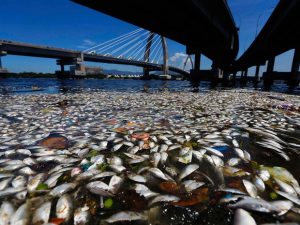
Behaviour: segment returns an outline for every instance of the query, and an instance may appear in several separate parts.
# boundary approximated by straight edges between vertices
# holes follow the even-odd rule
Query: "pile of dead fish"
[[[73,224],[77,225],[90,224],[217,224],[251,225],[256,224],[287,224],[291,225],[300,223],[300,189],[298,181],[300,177],[300,115],[298,110],[300,105],[299,97],[280,94],[276,94],[270,99],[270,93],[234,90],[232,91],[213,91],[206,93],[130,93],[104,92],[57,95],[0,96],[0,225]],[[287,103],[289,107],[273,107]]]

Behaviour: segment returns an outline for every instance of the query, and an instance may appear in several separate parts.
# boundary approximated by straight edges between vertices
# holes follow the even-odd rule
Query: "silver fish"
[[[15,212],[15,208],[14,207],[11,203],[5,201],[1,204],[0,213],[0,225],[7,225],[11,223],[9,223],[10,221],[12,216]]]
[[[71,196],[67,194],[66,194],[62,196],[61,196],[58,201],[56,207],[56,216],[59,218],[65,219],[66,222],[70,220],[73,212],[73,202]]]
[[[256,223],[253,217],[246,211],[242,209],[238,209],[235,211],[234,220],[234,225],[242,225],[240,224],[247,225],[256,225]]]
[[[91,216],[90,217],[89,207],[87,206],[85,206],[81,208],[77,208],[74,213],[74,225],[81,225],[88,224],[89,221]]]
[[[178,177],[178,181],[180,181],[186,177],[191,174],[199,168],[199,165],[195,164],[191,164],[187,166],[181,171],[181,172]]]
[[[144,213],[142,212],[124,211],[120,212],[119,212],[113,215],[104,221],[106,221],[108,223],[124,222],[127,221],[143,221],[148,219],[147,213],[145,211]]]
[[[10,224],[27,225],[31,224],[30,223],[30,214],[31,216],[30,209],[30,203],[28,202],[26,202],[18,208],[12,216],[10,222]]]
[[[50,215],[51,209],[51,202],[47,202],[45,203],[44,203],[40,206],[38,208],[34,213],[33,215],[32,222],[33,224],[42,223],[48,223]]]

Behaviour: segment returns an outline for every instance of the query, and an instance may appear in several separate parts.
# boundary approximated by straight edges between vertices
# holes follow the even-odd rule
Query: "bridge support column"
[[[247,85],[248,75],[248,67],[246,70],[242,72],[242,74],[240,84],[243,86]]]
[[[201,79],[200,71],[201,67],[201,54],[200,52],[196,52],[195,54],[194,69],[193,68],[190,72],[191,80],[193,82],[199,82]]]
[[[273,84],[272,72],[274,71],[275,60],[275,56],[271,57],[268,61],[267,67],[267,71],[265,72],[263,76],[264,84],[265,89],[269,90]]]
[[[6,52],[0,51],[0,73],[7,73],[8,72],[4,67],[3,69],[2,58],[4,56],[6,56]]]
[[[196,71],[200,71],[201,59],[201,53],[196,53],[195,56],[195,65],[194,70]]]
[[[300,48],[296,48],[294,54],[292,65],[291,72],[291,76],[288,82],[289,86],[294,87],[298,86],[300,81],[300,75],[299,71],[300,61]]]
[[[62,64],[60,65],[61,69],[61,73],[64,73],[65,71],[64,64]]]
[[[258,65],[256,66],[255,77],[255,83],[258,83],[260,80],[259,74],[260,72],[260,65]]]

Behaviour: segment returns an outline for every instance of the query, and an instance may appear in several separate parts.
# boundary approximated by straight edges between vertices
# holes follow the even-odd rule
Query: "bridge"
[[[225,70],[229,68],[235,59],[238,52],[239,46],[238,31],[226,1],[224,0],[193,0],[179,1],[157,0],[148,0],[144,1],[138,0],[128,0],[124,1],[114,0],[71,0],[73,1],[122,20],[162,35],[186,46],[187,54],[191,55],[195,54],[195,68],[191,71],[192,77],[201,76],[200,67],[201,54],[205,55],[213,61],[213,67]]]
[[[189,76],[188,72],[182,69],[168,65],[167,57],[168,58],[166,42],[165,38],[151,32],[145,31],[142,28],[129,33],[90,48],[83,51],[79,51],[53,47],[36,45],[4,40],[0,40],[0,70],[2,66],[1,61],[1,56],[12,55],[36,57],[57,59],[57,64],[61,66],[61,72],[65,72],[64,65],[75,65],[75,75],[85,75],[84,62],[93,62],[117,64],[130,65],[144,68],[144,75],[148,76],[150,71],[163,71],[164,74],[168,74],[168,70],[185,76]],[[114,56],[107,53],[101,53],[101,49],[112,52],[119,52],[123,49],[123,53],[119,53]],[[161,54],[163,56],[162,63],[159,63]],[[155,55],[156,59],[150,59],[151,55]],[[128,40],[131,40],[133,46],[130,46]],[[131,53],[136,55],[133,56],[127,55]],[[151,51],[152,47],[156,48]],[[155,63],[154,60],[158,60]],[[161,49],[159,46],[161,44]]]
[[[300,62],[300,12],[300,0],[280,0],[264,27],[251,45],[247,50],[237,61],[233,66],[233,71],[243,71],[243,77],[247,77],[249,67],[256,66],[255,76],[257,81],[259,80],[259,74],[260,66],[265,64],[268,60],[267,70],[264,74],[264,80],[266,85],[268,86],[272,84],[274,79],[287,80],[290,84],[295,86],[299,84],[300,78],[299,68]],[[289,72],[274,72],[275,57],[291,49],[295,49],[291,71]]]

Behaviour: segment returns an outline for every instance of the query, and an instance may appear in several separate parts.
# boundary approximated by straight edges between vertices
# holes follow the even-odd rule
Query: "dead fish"
[[[25,187],[21,187],[17,188],[9,187],[2,191],[0,191],[0,198],[1,198],[13,195],[20,192],[24,191],[26,189]]]
[[[274,211],[274,207],[272,207],[272,205],[266,201],[262,199],[250,198],[246,198],[248,199],[243,199],[240,201],[234,204],[229,205],[229,207],[234,208],[241,208],[247,210],[255,211],[260,212],[269,213]]]
[[[47,202],[38,207],[38,209],[34,212],[32,222],[34,224],[38,224],[43,223],[41,224],[48,223],[50,215],[51,207],[51,202]]]
[[[0,191],[1,191],[7,188],[11,182],[12,178],[6,178],[8,179],[3,179],[0,183]]]
[[[134,188],[133,188],[137,193],[141,195],[147,199],[153,198],[154,197],[160,194],[157,193],[152,191],[146,186],[142,184],[135,184]]]
[[[248,193],[251,197],[256,198],[257,196],[257,190],[256,186],[251,183],[251,182],[247,180],[243,180],[243,182],[244,186]]]
[[[238,165],[241,161],[241,159],[239,158],[232,158],[228,160],[227,163],[229,166],[234,166]]]
[[[63,174],[64,173],[60,173],[56,174],[50,177],[44,182],[49,188],[52,188],[57,185],[56,184],[58,180]],[[34,186],[38,186],[39,183],[43,182],[43,177],[36,177],[38,178],[34,181],[32,182],[35,182],[31,184],[33,185],[30,189],[31,189],[35,190]],[[40,176],[42,176],[41,174]]]
[[[23,176],[17,176],[17,177],[13,179],[11,183],[13,187],[17,188],[20,187],[24,187],[26,185],[27,181],[27,179]]]
[[[263,192],[265,189],[265,185],[263,181],[260,177],[256,176],[253,178],[253,182],[259,191]]]
[[[119,212],[113,215],[104,221],[106,221],[108,223],[124,222],[129,221],[144,221],[148,219],[148,216],[146,212],[141,212],[125,211],[121,211],[123,212]]]
[[[286,201],[280,200],[282,201],[276,201],[270,202],[271,206],[273,207],[274,211],[276,211],[279,216],[283,215],[289,211],[293,206],[293,203],[290,201]]]
[[[203,182],[198,182],[194,180],[187,180],[181,183],[184,185],[184,186],[186,190],[186,191],[190,192],[203,186],[204,185],[206,184]]]
[[[131,173],[127,175],[130,180],[140,183],[146,183],[146,180],[143,176],[136,174]]]
[[[157,196],[153,199],[150,201],[148,205],[151,206],[156,203],[161,202],[175,202],[180,200],[181,199],[176,196],[170,195],[160,195],[158,196]]]
[[[97,181],[89,183],[86,186],[86,187],[91,193],[99,195],[104,196],[112,197],[113,195],[114,194],[109,191],[109,186],[103,182],[101,181]]]
[[[167,182],[168,178],[166,176],[160,169],[156,168],[149,168],[148,171],[153,175],[158,178],[163,179],[161,180],[166,180]]]
[[[300,206],[300,199],[296,196],[288,194],[284,192],[275,190],[276,193],[285,198],[293,202],[299,206]]]
[[[153,166],[156,167],[157,167],[159,162],[160,162],[161,158],[161,154],[157,152],[153,154],[152,157]]]
[[[74,213],[74,225],[81,225],[88,224],[89,221],[91,216],[89,211],[89,207],[87,206],[85,206],[81,208],[77,208]]]
[[[11,218],[12,216],[15,212],[15,207],[10,203],[6,201],[5,201],[1,204],[0,213],[0,225],[9,225],[10,223]]]
[[[60,218],[65,220],[65,222],[68,222],[71,218],[73,211],[73,202],[71,196],[67,194],[66,194],[62,196],[61,196],[58,201],[56,205],[56,214],[57,218]]]
[[[66,183],[61,185],[60,185],[56,187],[50,191],[49,195],[56,196],[60,196],[70,191],[75,190],[73,189],[77,186],[76,185],[75,183]]]
[[[30,215],[31,217],[30,208],[30,202],[26,202],[18,208],[12,216],[10,222],[10,224],[25,225],[29,225],[30,223]]]
[[[269,172],[270,171],[264,170],[259,170],[258,172],[258,176],[264,181],[268,181],[269,180],[271,176]]]
[[[235,211],[234,218],[234,225],[242,225],[240,224],[247,225],[256,225],[256,223],[253,217],[246,211],[242,209],[238,209]]]
[[[120,188],[123,183],[124,180],[121,177],[114,175],[110,180],[108,187],[110,192],[114,194],[116,194]]]
[[[105,172],[103,172],[92,177],[91,176],[91,180],[95,180],[100,179],[106,177],[111,177],[117,174],[115,172],[107,171]]]
[[[274,178],[274,179],[276,183],[279,187],[281,191],[286,192],[288,194],[292,195],[297,196],[297,194],[294,188],[290,185],[276,178]]]
[[[191,164],[187,166],[181,171],[181,172],[178,177],[178,181],[180,181],[195,171],[199,168],[199,165],[195,164]]]
[[[219,157],[223,158],[224,156],[221,152],[213,148],[209,147],[205,147],[205,151],[206,149],[207,151],[208,152]]]

